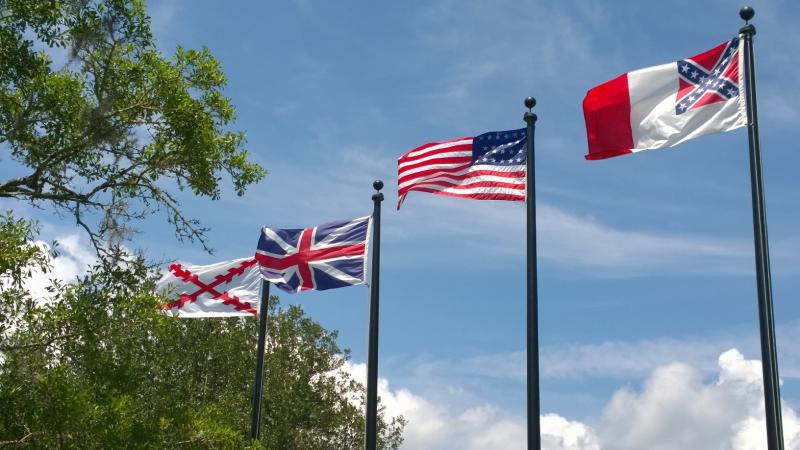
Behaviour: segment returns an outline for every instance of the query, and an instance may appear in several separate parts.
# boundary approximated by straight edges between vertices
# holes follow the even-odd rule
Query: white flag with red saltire
[[[260,292],[261,278],[258,265],[253,256],[209,265],[184,265],[176,263],[170,265],[169,270],[157,284],[155,290],[171,300],[162,306],[165,313],[178,317],[191,318],[245,316],[257,316],[260,303]]]

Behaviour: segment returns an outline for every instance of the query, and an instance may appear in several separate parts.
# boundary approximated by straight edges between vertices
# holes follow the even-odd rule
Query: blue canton
[[[701,66],[688,59],[677,61],[678,72],[681,79],[695,86],[691,92],[680,99],[676,106],[676,114],[680,115],[691,109],[706,93],[712,92],[728,100],[739,95],[738,83],[722,76],[731,64],[738,63],[736,53],[739,43],[738,36],[729,42],[711,71],[707,71]]]
[[[479,135],[473,139],[472,160],[472,165],[513,166],[526,164],[526,128],[514,130],[490,132]]]

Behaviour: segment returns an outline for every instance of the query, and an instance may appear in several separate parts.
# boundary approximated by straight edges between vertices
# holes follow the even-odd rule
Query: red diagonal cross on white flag
[[[172,301],[162,306],[165,312],[174,316],[195,318],[210,317],[256,316],[258,312],[260,279],[258,265],[253,257],[249,257],[202,266],[185,266],[176,263],[171,265],[168,273],[163,276],[156,286],[156,290],[167,296]]]

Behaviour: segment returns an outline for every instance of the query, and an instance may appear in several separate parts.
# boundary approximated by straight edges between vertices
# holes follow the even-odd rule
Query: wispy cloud
[[[721,333],[711,335],[680,338],[667,337],[628,341],[610,341],[583,344],[579,343],[543,346],[540,350],[540,376],[546,380],[606,379],[629,380],[641,378],[660,366],[678,363],[690,365],[703,374],[711,374],[716,368],[715,357],[728,348],[737,347],[749,354],[759,354],[759,336],[755,333]],[[521,350],[508,352],[477,355],[461,359],[396,361],[392,364],[398,367],[406,365],[415,367],[416,373],[411,376],[417,379],[480,379],[523,383],[526,376],[526,352]],[[800,323],[794,322],[777,327],[777,336],[780,361],[780,374],[785,379],[800,379]]]
[[[547,91],[575,89],[578,78],[570,75],[595,70],[611,62],[608,57],[601,59],[594,50],[588,29],[603,29],[607,24],[608,18],[603,8],[583,2],[560,2],[556,5],[543,0],[459,3],[448,0],[438,0],[429,3],[418,13],[417,38],[427,54],[435,55],[436,61],[430,66],[436,82],[421,86],[418,92],[426,114],[433,123],[463,123],[476,117],[476,112],[481,110],[480,117],[494,117],[500,112],[492,106],[506,102],[508,94],[517,96],[532,89],[543,94]]]
[[[175,39],[177,35],[174,30],[175,22],[182,6],[182,0],[157,0],[149,3],[147,12],[151,19],[151,29],[155,37],[159,48],[167,54],[171,54],[174,50],[177,43]]]
[[[474,253],[491,254],[499,258],[519,258],[524,256],[525,212],[523,203],[499,202],[478,202],[412,192],[402,210],[396,211],[395,160],[375,156],[387,153],[387,148],[362,144],[344,144],[335,151],[321,153],[317,167],[289,166],[279,162],[271,163],[272,174],[248,196],[270,199],[269,212],[292,210],[292,219],[301,223],[283,223],[284,215],[269,217],[268,211],[264,216],[265,222],[278,226],[296,226],[363,214],[371,209],[371,181],[378,178],[385,180],[385,196],[383,220],[384,241],[395,252],[384,257],[419,264],[418,258],[404,250],[412,243],[452,240],[461,243],[454,250],[459,258],[472,258]],[[550,267],[591,276],[620,277],[666,275],[748,275],[752,274],[753,254],[752,244],[748,239],[683,232],[667,232],[659,230],[612,226],[591,215],[578,213],[541,201],[537,206],[537,235],[540,261]],[[784,274],[797,270],[799,239],[787,239],[773,244],[773,272]],[[434,265],[443,262],[433,256],[425,259]],[[251,200],[242,199],[233,203],[239,207]]]

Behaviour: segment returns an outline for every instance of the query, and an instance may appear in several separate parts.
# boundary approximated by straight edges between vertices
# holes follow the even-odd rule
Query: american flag
[[[398,159],[398,210],[410,191],[416,191],[481,200],[498,200],[525,201],[526,193],[526,129],[489,132],[477,136],[426,144],[410,151]]]
[[[262,277],[284,290],[291,293],[308,290],[324,290],[365,283],[367,265],[368,245],[370,237],[372,220],[371,215],[357,219],[338,221],[303,229],[278,229],[263,227],[259,241],[255,258],[259,263]]]

